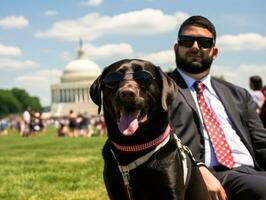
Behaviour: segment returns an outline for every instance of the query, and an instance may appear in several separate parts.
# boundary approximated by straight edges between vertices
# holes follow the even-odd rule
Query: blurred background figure
[[[76,119],[76,123],[77,135],[75,136],[84,136],[85,131],[83,125],[83,115],[82,114],[78,114]]]
[[[66,136],[70,135],[69,134],[68,124],[67,126],[68,123],[67,120],[68,119],[62,118],[60,119],[59,119],[58,123],[59,123],[58,125],[57,134],[59,137]]]
[[[41,115],[42,114],[38,112],[34,112],[36,113],[32,114],[31,123],[31,128],[34,133],[35,133],[39,132],[43,130],[44,126]]]
[[[82,114],[82,119],[80,123],[81,130],[79,131],[81,131],[80,134],[81,136],[85,136],[90,137],[89,128],[90,120],[88,115],[87,112],[84,112],[83,116]]]
[[[4,118],[1,119],[0,117],[0,135],[6,135],[7,134],[8,124],[6,119]]]
[[[26,107],[25,111],[23,113],[21,122],[20,127],[21,125],[20,130],[21,137],[22,136],[28,136],[30,133],[31,126],[30,128],[31,122],[31,109],[30,107]]]
[[[73,110],[70,110],[69,113],[68,121],[69,121],[68,125],[69,127],[69,135],[72,137],[77,137],[78,135],[77,126],[76,119],[77,117]]]
[[[251,76],[249,80],[249,84],[252,91],[251,90],[251,94],[257,106],[257,113],[260,114],[264,103],[265,101],[265,96],[262,89],[262,80],[260,76],[256,75],[255,76]]]
[[[260,111],[260,117],[262,121],[265,128],[266,128],[266,84],[262,89],[262,91],[265,97],[265,100],[263,105]]]
[[[99,116],[97,120],[96,119],[95,124],[96,132],[99,134],[97,135],[103,136],[106,132],[106,125],[104,119],[104,117],[103,116]]]

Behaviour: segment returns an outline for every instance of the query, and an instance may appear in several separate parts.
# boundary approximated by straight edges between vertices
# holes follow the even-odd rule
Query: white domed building
[[[101,71],[100,67],[94,62],[88,59],[82,47],[82,42],[80,42],[80,48],[78,51],[78,57],[74,60],[67,64],[65,68],[61,77],[61,83],[57,84],[51,85],[51,101],[52,99],[51,108],[51,115],[56,117],[67,116],[72,109],[76,114],[82,114],[86,113],[89,115],[97,115],[97,107],[90,98],[89,91],[91,85],[96,78],[100,75]]]

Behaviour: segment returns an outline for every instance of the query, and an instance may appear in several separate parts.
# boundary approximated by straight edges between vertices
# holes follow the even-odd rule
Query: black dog
[[[204,183],[195,164],[192,159],[188,149],[181,145],[180,141],[176,138],[170,129],[169,124],[168,117],[171,102],[176,98],[177,89],[175,83],[158,67],[147,61],[135,59],[133,60],[123,60],[116,62],[105,68],[101,75],[94,82],[90,89],[91,100],[99,106],[99,113],[103,104],[104,116],[106,122],[108,134],[108,139],[103,149],[103,155],[105,163],[104,168],[104,180],[110,199],[115,200],[126,200],[130,199],[143,200],[169,200],[184,199],[203,200],[207,199],[207,191]]]

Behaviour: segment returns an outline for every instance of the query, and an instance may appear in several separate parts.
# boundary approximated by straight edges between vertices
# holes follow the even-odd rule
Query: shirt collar
[[[194,91],[193,83],[198,80],[196,80],[192,78],[179,69],[177,67],[178,72],[180,73],[187,85],[189,89]],[[211,93],[215,93],[212,87],[211,82],[211,75],[209,74],[200,80]]]

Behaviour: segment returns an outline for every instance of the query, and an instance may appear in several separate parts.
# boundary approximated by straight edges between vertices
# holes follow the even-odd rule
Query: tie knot
[[[194,86],[195,89],[198,94],[201,93],[203,93],[204,88],[204,84],[200,81],[195,81],[193,86]]]

